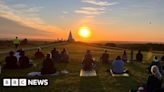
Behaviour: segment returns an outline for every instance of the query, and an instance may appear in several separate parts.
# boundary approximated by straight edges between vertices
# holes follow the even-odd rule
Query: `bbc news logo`
[[[48,79],[33,79],[19,78],[21,79],[15,78],[4,78],[3,81],[3,86],[6,87],[20,87],[33,86],[48,86],[49,84],[49,83]]]

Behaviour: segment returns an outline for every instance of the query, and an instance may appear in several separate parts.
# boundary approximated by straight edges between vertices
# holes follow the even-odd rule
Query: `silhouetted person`
[[[36,59],[37,58],[44,58],[44,55],[40,48],[38,48],[34,55]]]
[[[160,72],[158,67],[156,65],[152,65],[154,66],[151,66],[150,70],[150,74],[147,80],[146,86],[145,84],[143,87],[139,87],[138,89],[132,90],[129,92],[164,92],[164,88],[162,88],[162,76]]]
[[[140,49],[136,55],[136,58],[137,62],[142,62],[143,60],[143,53],[142,55],[141,51]]]
[[[59,62],[61,58],[59,51],[55,50],[57,49],[55,48],[51,51],[52,59],[54,62]]]
[[[157,56],[155,56],[154,59],[148,69],[149,69],[150,73],[151,71],[151,67],[154,65],[156,65],[161,73],[161,70],[162,72],[161,67],[160,61],[159,61]]]
[[[41,74],[44,74],[42,75],[47,74],[52,74],[56,73],[56,68],[54,67],[54,63],[51,58],[50,55],[51,54],[47,54],[46,58],[44,59],[42,69],[41,70]]]
[[[14,55],[14,53],[15,52],[11,51],[9,53],[9,57],[8,55],[5,59],[5,64],[4,68],[7,69],[17,69],[18,67],[17,63],[17,59]]]
[[[126,51],[124,49],[124,52],[122,56],[122,60],[125,62],[127,62],[128,58]]]
[[[69,62],[69,56],[65,48],[64,48],[60,55],[61,55],[61,59],[60,62],[67,63]]]
[[[21,56],[19,60],[20,68],[28,68],[32,66],[32,64],[30,64],[29,59],[26,55],[25,57],[25,52],[23,50],[20,54]]]
[[[164,92],[164,88],[162,88],[162,76],[158,67],[159,66],[153,65],[151,68],[151,74],[148,78],[147,83],[147,92]]]
[[[95,69],[96,65],[95,61],[94,61],[92,56],[90,50],[87,50],[87,51],[82,62],[82,67],[84,71],[93,71],[91,70]]]
[[[16,37],[13,42],[13,45],[14,43],[16,50],[20,44],[20,39],[19,41],[18,37]]]
[[[115,61],[113,61],[112,66],[112,72],[115,74],[122,74],[126,72],[127,72],[124,68],[124,61],[120,59],[122,58],[119,56],[118,55]]]
[[[100,58],[101,62],[105,64],[108,63],[109,63],[109,53],[108,55],[107,50],[105,50],[105,51]]]

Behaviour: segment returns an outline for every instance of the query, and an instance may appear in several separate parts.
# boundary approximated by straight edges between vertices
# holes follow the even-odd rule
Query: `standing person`
[[[143,60],[143,53],[142,55],[141,51],[140,49],[136,55],[136,59],[138,62],[142,62]]]
[[[128,57],[125,49],[124,52],[122,56],[122,60],[125,62],[129,61],[128,60]]]
[[[105,64],[109,63],[109,53],[108,55],[107,50],[105,50],[105,51],[100,58],[100,61]]]
[[[15,49],[18,49],[18,47],[20,44],[20,39],[19,41],[18,37],[16,37],[13,42],[14,46],[15,44]]]

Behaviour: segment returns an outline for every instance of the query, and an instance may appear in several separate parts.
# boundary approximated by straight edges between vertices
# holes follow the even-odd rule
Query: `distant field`
[[[58,70],[62,70],[66,69],[70,72],[68,75],[62,76],[57,76],[51,77],[43,76],[48,78],[50,82],[50,85],[46,87],[33,87],[13,88],[4,88],[0,87],[2,90],[1,92],[52,92],[128,92],[128,90],[144,83],[145,83],[148,75],[146,69],[151,61],[147,61],[147,52],[143,52],[144,54],[144,62],[146,63],[140,63],[134,62],[136,63],[130,63],[126,64],[126,66],[130,71],[130,75],[132,75],[128,78],[115,78],[113,77],[109,74],[105,72],[106,70],[107,69],[111,67],[111,65],[104,65],[99,62],[99,58],[102,53],[103,53],[104,49],[104,48],[95,47],[84,44],[78,43],[70,43],[66,45],[54,45],[54,47],[58,48],[60,51],[63,47],[67,49],[70,55],[70,63],[68,64],[58,64],[54,66],[56,66]],[[97,64],[96,73],[97,71],[98,76],[96,77],[81,77],[79,76],[80,70],[80,64],[83,57],[85,53],[88,48],[92,53],[94,58],[96,58]],[[36,59],[34,59],[34,63],[38,66],[27,69],[21,70],[8,70],[2,71],[1,78],[4,77],[25,77],[27,73],[36,71],[40,71],[39,67],[42,65],[42,60]],[[123,51],[121,50],[109,49],[110,59],[111,60],[115,59],[117,55],[122,55]],[[44,53],[49,53],[53,47],[49,47],[51,48],[45,48],[43,49]],[[33,59],[33,55],[34,51],[29,51],[28,50],[27,55]],[[4,55],[0,55],[0,62],[4,62]],[[153,53],[153,55],[162,56],[162,54]],[[130,58],[130,51],[127,51],[129,56]],[[136,55],[137,51],[135,51]]]

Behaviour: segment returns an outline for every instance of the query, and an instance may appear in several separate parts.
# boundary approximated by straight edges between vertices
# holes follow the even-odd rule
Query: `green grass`
[[[54,77],[43,76],[49,79],[50,85],[45,87],[26,87],[20,88],[22,87],[10,88],[12,87],[6,88],[0,87],[1,91],[2,92],[15,92],[13,91],[20,92],[128,92],[129,89],[134,88],[139,85],[141,85],[146,82],[146,80],[148,76],[146,69],[148,66],[150,62],[146,61],[144,61],[147,63],[140,63],[134,62],[136,63],[130,63],[126,64],[126,66],[130,71],[130,77],[128,78],[115,78],[110,75],[110,74],[105,72],[107,68],[111,68],[111,65],[107,65],[101,64],[98,60],[100,56],[104,50],[103,48],[99,48],[76,43],[72,43],[70,44],[53,46],[60,50],[63,48],[67,49],[70,55],[70,63],[66,64],[57,64],[56,66],[58,70],[62,70],[66,69],[70,72],[68,75],[60,76],[52,76]],[[97,60],[97,66],[96,71],[98,75],[97,77],[81,77],[79,76],[80,70],[80,64],[83,57],[87,49],[91,50],[94,58]],[[34,63],[38,66],[27,69],[21,70],[3,70],[0,78],[5,77],[24,77],[27,73],[36,71],[40,71],[40,68],[39,68],[42,64],[42,60],[34,59]],[[123,51],[110,49],[109,48],[110,58],[112,61],[118,55],[122,55]],[[49,53],[53,47],[49,47],[51,48],[46,48],[42,50],[46,53]],[[34,56],[33,55],[34,51],[28,51],[27,54],[30,57]],[[0,61],[3,62],[4,56],[5,55],[1,55],[0,57]],[[153,54],[155,55],[162,56],[159,54]],[[146,52],[144,52],[144,56],[146,56]],[[129,56],[130,52],[128,51]],[[146,60],[146,57],[144,59]],[[38,77],[41,78],[43,77]]]

